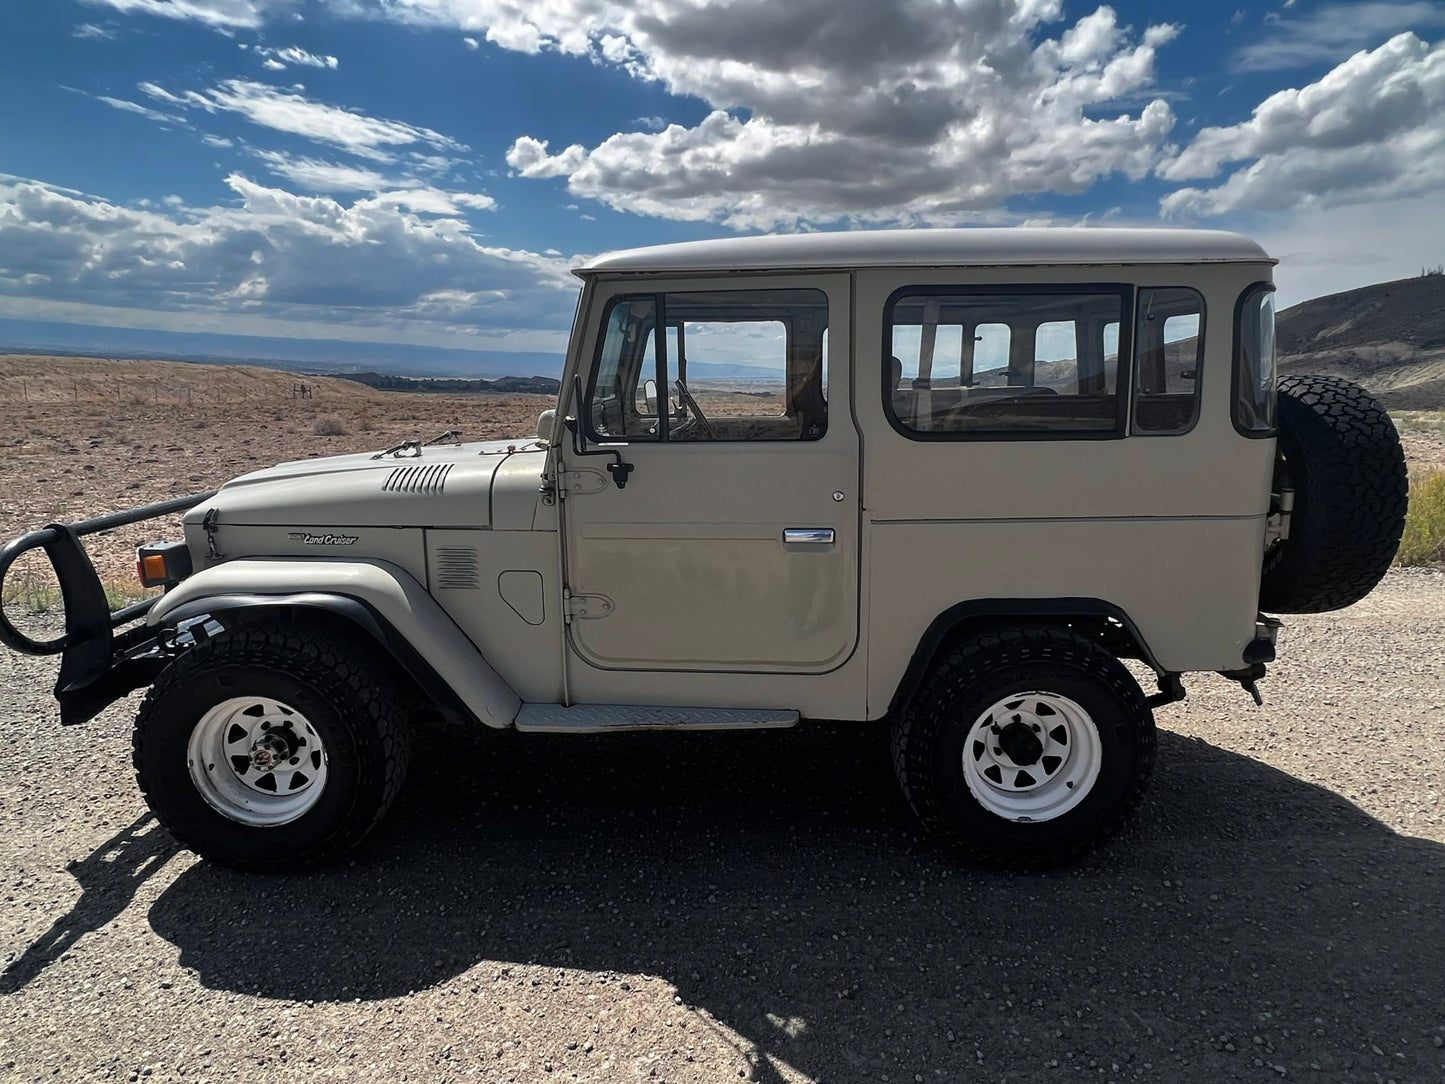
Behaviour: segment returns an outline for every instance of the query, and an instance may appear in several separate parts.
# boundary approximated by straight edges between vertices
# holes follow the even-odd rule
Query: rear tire
[[[1343,609],[1368,595],[1392,564],[1401,539],[1408,502],[1408,477],[1403,449],[1391,419],[1375,397],[1351,382],[1331,376],[1303,375],[1279,380],[1279,446],[1295,501],[1290,520],[1290,537],[1266,554],[1261,585],[1260,609],[1272,613],[1315,613]]]
[[[133,762],[141,791],[157,820],[181,843],[205,858],[243,870],[266,872],[289,871],[332,860],[355,846],[380,821],[400,790],[409,755],[403,712],[386,666],[364,647],[328,629],[299,625],[242,624],[190,649],[164,671],[143,702],[133,733]]]
[[[1156,741],[1154,717],[1136,681],[1120,662],[1092,640],[1064,629],[1028,627],[993,631],[944,647],[917,694],[894,720],[892,735],[894,767],[906,797],[924,828],[974,858],[996,866],[1025,867],[1055,864],[1091,849],[1116,830],[1143,798],[1154,761]]]

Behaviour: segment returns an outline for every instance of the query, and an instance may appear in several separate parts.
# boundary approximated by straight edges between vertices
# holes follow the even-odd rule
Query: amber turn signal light
[[[184,542],[152,542],[137,549],[137,573],[141,583],[144,587],[173,586],[191,574],[192,566],[189,550]]]

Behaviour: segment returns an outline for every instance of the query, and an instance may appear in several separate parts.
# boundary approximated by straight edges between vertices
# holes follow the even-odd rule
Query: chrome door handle
[[[785,544],[834,544],[836,535],[834,528],[787,528],[783,534],[783,540]]]

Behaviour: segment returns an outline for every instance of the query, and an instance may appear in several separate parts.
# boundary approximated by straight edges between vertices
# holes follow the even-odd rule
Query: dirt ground
[[[816,725],[778,732],[560,737],[446,729],[423,735],[399,806],[350,863],[316,873],[259,879],[196,862],[147,820],[130,775],[127,732],[135,701],[120,703],[85,728],[54,726],[50,661],[0,654],[0,1081],[133,1081],[915,1081],[1430,1081],[1445,1077],[1445,572],[1395,572],[1367,601],[1341,614],[1292,619],[1261,710],[1222,679],[1196,675],[1188,702],[1164,710],[1156,783],[1135,824],[1095,856],[1052,874],[1006,875],[966,867],[917,836],[890,774],[881,727]]]
[[[57,520],[69,521],[215,488],[233,477],[280,462],[387,447],[407,439],[430,439],[451,428],[469,440],[533,437],[538,413],[556,404],[553,397],[526,395],[443,395],[377,392],[357,382],[249,367],[0,356],[0,535],[1,540]],[[134,546],[159,537],[179,537],[177,523],[158,521],[123,529],[87,543],[104,579],[133,580]],[[317,429],[341,431],[322,436]],[[39,575],[42,558],[33,561]]]
[[[447,729],[422,734],[399,806],[351,862],[312,874],[258,879],[196,862],[151,823],[136,794],[128,756],[134,697],[74,730],[55,725],[53,660],[0,656],[0,1081],[729,1081],[1260,1081],[1290,1078],[1372,1082],[1445,1081],[1445,571],[1394,572],[1369,600],[1341,614],[1291,619],[1260,710],[1235,686],[1205,675],[1190,679],[1190,700],[1164,710],[1155,788],[1134,825],[1095,856],[1053,874],[1005,875],[967,867],[918,836],[893,781],[880,726],[811,726],[780,732],[560,737]],[[328,380],[293,400],[290,374],[199,372],[189,392],[158,374],[90,400],[81,392],[85,372],[42,363],[29,375],[0,358],[0,534],[197,490],[278,460],[376,447],[456,426],[472,439],[528,434],[546,401],[536,397],[395,395]],[[1415,465],[1445,464],[1442,435],[1426,424],[1408,438]],[[113,536],[96,549],[105,568],[126,572],[136,538]],[[316,436],[320,417],[338,420],[343,435]]]

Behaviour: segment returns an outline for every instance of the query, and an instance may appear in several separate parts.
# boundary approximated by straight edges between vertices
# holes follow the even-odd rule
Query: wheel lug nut
[[[263,731],[267,731],[271,728],[271,724],[268,722],[264,722],[261,724],[261,728]]]
[[[1032,730],[1035,732],[1039,732],[1041,729],[1038,724],[1032,724]]]
[[[299,757],[292,757],[289,762],[291,765],[295,765],[299,764]]]
[[[997,756],[997,755],[1001,755],[1001,748],[995,747],[993,750],[993,754]]]

